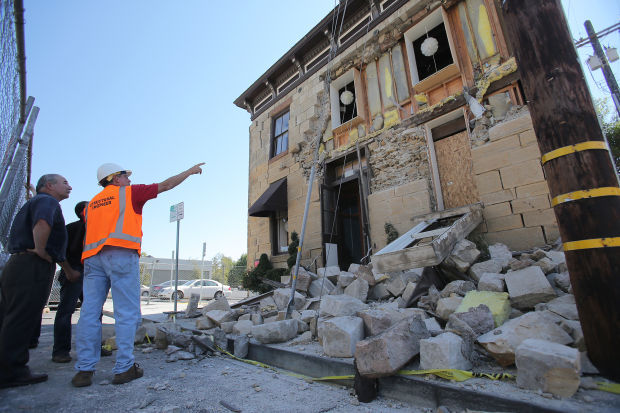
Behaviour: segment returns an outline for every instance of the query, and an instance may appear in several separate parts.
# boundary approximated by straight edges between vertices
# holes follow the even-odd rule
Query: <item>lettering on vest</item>
[[[89,207],[92,209],[96,209],[103,206],[110,205],[112,200],[116,199],[117,198],[113,196],[110,196],[103,198],[90,203]]]

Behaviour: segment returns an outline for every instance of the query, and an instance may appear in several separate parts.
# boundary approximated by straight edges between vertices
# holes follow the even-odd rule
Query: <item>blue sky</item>
[[[41,111],[35,128],[33,166],[33,180],[45,173],[59,173],[65,176],[73,187],[71,197],[61,203],[67,222],[74,221],[74,203],[92,198],[99,190],[96,181],[96,170],[101,163],[114,162],[133,171],[132,183],[155,183],[174,175],[199,162],[206,162],[203,175],[191,177],[178,187],[147,203],[143,215],[143,250],[152,255],[168,258],[175,247],[176,225],[169,222],[169,207],[181,201],[185,201],[185,219],[181,221],[180,258],[200,258],[204,241],[207,245],[207,259],[220,252],[235,259],[247,250],[247,194],[249,113],[232,105],[235,99],[338,4],[333,0],[242,0],[235,2],[192,0],[177,2],[158,0],[106,1],[60,0],[25,0],[27,75],[28,94],[34,96]],[[620,20],[620,2],[608,0],[563,0],[575,38],[585,36],[583,20],[591,19],[596,30],[600,30]],[[620,47],[620,38],[616,32],[602,42]],[[590,86],[595,95],[603,95],[595,84]],[[593,77],[604,86],[599,70]],[[591,47],[580,48],[585,58]],[[617,74],[618,62],[611,66]]]

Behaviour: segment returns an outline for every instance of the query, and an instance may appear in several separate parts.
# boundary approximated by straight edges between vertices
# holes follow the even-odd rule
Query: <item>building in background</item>
[[[316,137],[321,135],[320,166],[311,196],[302,260],[304,266],[325,266],[328,251],[337,251],[338,264],[343,269],[387,245],[386,224],[390,224],[402,235],[425,213],[482,203],[484,220],[474,232],[488,243],[503,242],[516,251],[556,241],[559,234],[540,160],[540,154],[516,64],[505,35],[498,6],[494,0],[350,0],[341,3],[300,40],[296,44],[233,102],[250,113],[249,173],[248,263],[254,262],[265,252],[276,267],[285,267],[291,231],[300,232]]]
[[[176,261],[169,258],[159,258],[148,256],[142,256],[139,261],[141,270],[141,274],[154,274],[152,286],[175,278],[175,265]],[[179,259],[179,280],[185,280],[200,279],[201,264],[201,260],[189,260]],[[212,262],[205,259],[203,270],[203,279],[209,279],[212,273]]]

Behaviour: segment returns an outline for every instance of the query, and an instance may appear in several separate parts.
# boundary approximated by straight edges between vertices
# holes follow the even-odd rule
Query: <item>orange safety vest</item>
[[[86,209],[86,231],[82,256],[82,261],[98,253],[105,245],[134,249],[140,254],[142,233],[142,215],[135,212],[133,208],[131,186],[122,186],[108,185],[90,201]]]

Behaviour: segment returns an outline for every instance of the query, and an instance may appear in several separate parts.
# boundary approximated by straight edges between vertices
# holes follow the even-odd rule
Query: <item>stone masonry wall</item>
[[[522,116],[496,125],[489,129],[489,142],[484,145],[472,148],[473,170],[480,197],[484,205],[484,222],[480,229],[489,243],[502,242],[514,250],[526,249],[555,241],[559,235],[558,229],[553,210],[550,206],[550,196],[540,160],[541,156],[538,147],[530,115],[526,111]]]

